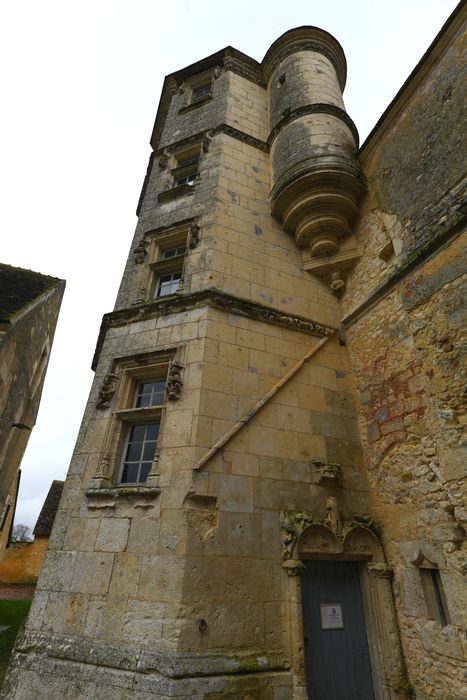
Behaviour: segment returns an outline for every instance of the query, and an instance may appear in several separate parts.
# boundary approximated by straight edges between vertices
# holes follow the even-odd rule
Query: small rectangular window
[[[431,619],[437,620],[443,628],[450,623],[450,619],[441,578],[438,569],[430,568],[420,568],[420,573],[422,581],[422,585],[428,613]]]
[[[191,103],[197,102],[211,95],[211,82],[205,84],[195,88],[192,90],[191,99]]]
[[[196,179],[198,175],[198,171],[193,171],[177,178],[175,184],[176,186],[189,185],[191,186],[195,184]]]
[[[186,251],[186,246],[182,245],[184,246],[180,246],[164,250],[161,257],[165,260],[184,255]]]
[[[161,406],[164,401],[166,382],[165,380],[152,381],[140,382],[137,387],[135,401],[135,408],[143,408],[157,406]]]

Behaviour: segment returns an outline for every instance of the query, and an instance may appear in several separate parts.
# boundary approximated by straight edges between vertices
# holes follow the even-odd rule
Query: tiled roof
[[[63,489],[64,481],[58,480],[54,480],[52,483],[39,515],[33,532],[34,536],[49,536],[51,531],[52,527],[58,507],[61,495]]]

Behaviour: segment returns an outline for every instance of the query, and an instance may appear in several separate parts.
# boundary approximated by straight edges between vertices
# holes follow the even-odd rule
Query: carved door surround
[[[327,518],[318,518],[316,513],[289,511],[281,513],[281,519],[284,577],[285,625],[288,631],[287,645],[290,649],[291,669],[294,675],[294,700],[308,700],[305,666],[301,579],[301,574],[305,567],[303,560],[314,558],[360,562],[360,576],[375,694],[376,700],[406,700],[410,697],[398,632],[391,585],[392,568],[387,565],[373,519],[365,515],[355,515],[349,519],[341,520],[336,498],[327,498],[326,507]]]

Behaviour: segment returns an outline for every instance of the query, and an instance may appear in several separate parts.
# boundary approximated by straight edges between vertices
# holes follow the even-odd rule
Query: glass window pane
[[[141,395],[137,397],[136,406],[137,408],[150,406],[151,404],[150,402],[151,398],[150,394],[148,395]]]
[[[155,440],[154,442],[149,442],[145,443],[143,453],[143,457],[141,458],[145,461],[152,461],[154,457],[157,442],[156,444]]]
[[[150,440],[157,440],[158,437],[160,424],[159,423],[155,423],[153,424],[148,424],[147,427],[147,439]]]
[[[138,479],[139,483],[142,483],[146,481],[149,473],[150,472],[151,464],[150,462],[146,462],[142,463]]]
[[[125,462],[139,462],[141,458],[141,454],[143,445],[143,443],[131,443],[128,445],[127,452],[125,458]]]
[[[138,476],[138,465],[131,464],[133,465],[125,465],[123,470],[121,482],[124,483],[136,483]]]
[[[136,425],[131,427],[130,434],[129,442],[143,442],[145,435],[145,425]]]

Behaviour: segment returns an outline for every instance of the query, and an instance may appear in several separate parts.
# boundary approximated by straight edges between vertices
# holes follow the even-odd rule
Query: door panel
[[[302,591],[307,681],[309,700],[374,700],[374,696],[360,583],[358,563],[352,562],[311,560],[306,562],[302,582]]]

